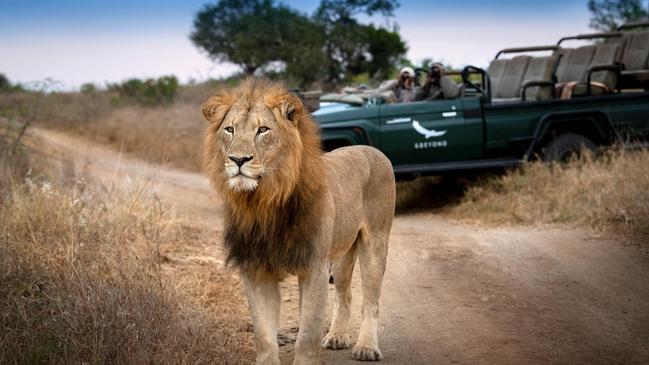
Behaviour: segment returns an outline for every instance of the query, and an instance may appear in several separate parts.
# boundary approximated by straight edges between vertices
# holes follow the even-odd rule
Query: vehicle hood
[[[357,109],[360,107],[346,103],[330,102],[320,102],[320,108],[312,113],[313,116],[316,117],[325,115],[333,113],[336,113],[344,111]]]

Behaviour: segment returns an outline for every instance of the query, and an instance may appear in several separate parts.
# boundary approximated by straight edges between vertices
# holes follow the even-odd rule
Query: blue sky
[[[26,83],[50,78],[61,81],[64,89],[73,89],[85,82],[105,83],[119,81],[131,77],[155,77],[166,74],[175,74],[183,80],[224,76],[237,71],[236,65],[215,63],[193,46],[188,37],[191,31],[193,16],[207,1],[190,0],[182,1],[161,0],[153,1],[94,1],[62,0],[58,1],[28,0],[1,0],[0,5],[0,72],[5,73],[12,81]],[[429,1],[403,1],[392,21],[399,24],[401,34],[409,46],[408,57],[417,62],[427,57],[457,65],[471,64],[485,66],[500,48],[529,45],[552,44],[561,36],[587,32],[589,15],[586,8],[586,0],[504,1],[483,0]],[[317,6],[318,0],[283,2],[303,12],[312,12]],[[383,17],[363,20],[384,24]]]

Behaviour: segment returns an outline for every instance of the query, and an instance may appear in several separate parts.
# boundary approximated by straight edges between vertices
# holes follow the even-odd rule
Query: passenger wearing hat
[[[449,77],[445,75],[444,66],[440,63],[433,63],[427,76],[426,80],[422,86],[417,92],[414,99],[418,101],[423,100],[449,99],[453,99],[458,97],[460,93],[460,89]]]
[[[389,101],[401,103],[414,101],[415,93],[415,71],[410,67],[405,67],[400,70],[399,77],[397,80],[391,80],[384,83],[377,91],[381,93],[387,92],[391,92],[391,97],[387,98]]]

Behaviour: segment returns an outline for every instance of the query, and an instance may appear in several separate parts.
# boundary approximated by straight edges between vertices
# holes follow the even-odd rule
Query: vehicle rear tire
[[[542,157],[545,162],[566,162],[575,157],[578,157],[584,150],[592,152],[595,152],[597,147],[590,139],[582,135],[570,133],[565,133],[555,137],[547,143],[547,144],[542,150]]]

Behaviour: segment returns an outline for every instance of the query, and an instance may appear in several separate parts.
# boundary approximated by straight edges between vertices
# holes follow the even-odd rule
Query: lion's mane
[[[226,216],[224,243],[227,253],[227,262],[250,274],[260,277],[282,278],[288,274],[298,274],[310,265],[314,249],[312,242],[319,223],[325,177],[318,128],[297,96],[289,93],[283,85],[263,79],[249,78],[235,88],[223,90],[203,104],[203,113],[211,123],[206,132],[204,143],[204,165],[212,183],[224,201]],[[299,134],[283,133],[281,137],[285,139],[287,157],[281,167],[268,177],[264,176],[256,190],[251,192],[237,192],[228,188],[224,167],[224,157],[221,152],[217,135],[220,125],[234,103],[245,105],[249,110],[262,98],[267,107],[285,112],[285,108],[291,108]]]

